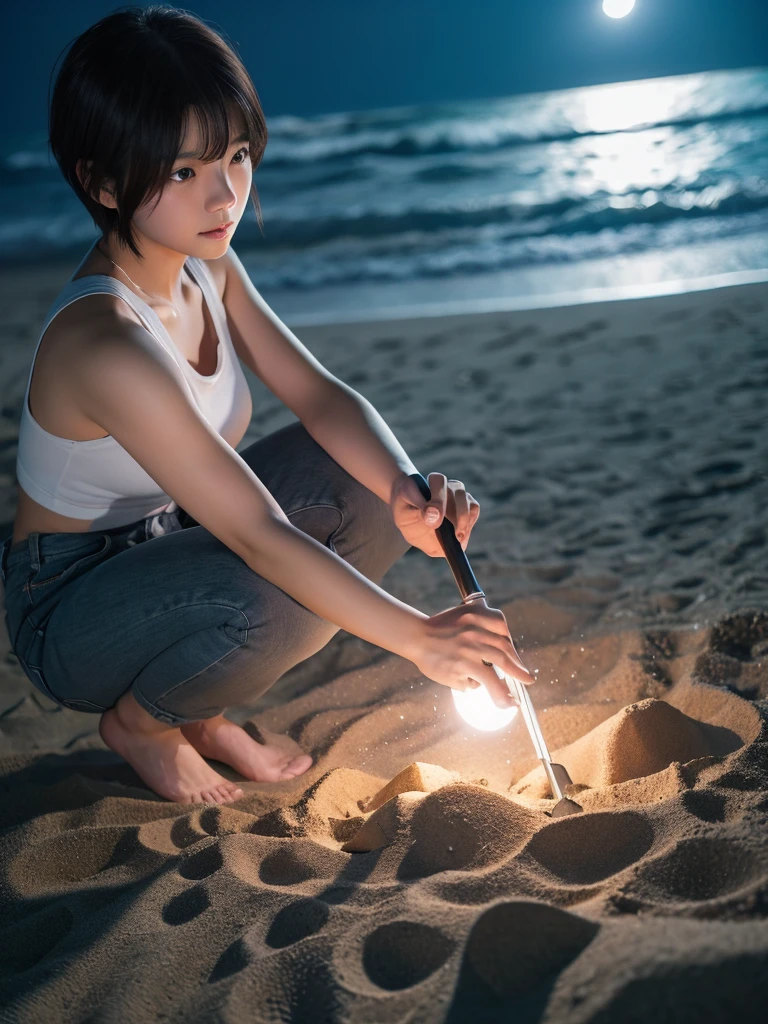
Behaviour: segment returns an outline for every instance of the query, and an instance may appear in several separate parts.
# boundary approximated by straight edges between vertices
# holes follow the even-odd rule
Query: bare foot
[[[252,730],[258,734],[255,738],[259,744],[282,749],[286,754],[290,753],[292,758],[305,753],[299,744],[286,734],[280,734],[269,731],[262,724],[249,723]],[[248,729],[244,730],[251,736],[252,732]]]
[[[178,728],[161,723],[142,708],[128,690],[114,706],[102,714],[99,725],[99,732],[106,745],[125,759],[152,790],[166,799],[181,803],[230,803],[243,796],[243,789],[222,776],[207,764]]]
[[[310,756],[301,752],[299,747],[287,737],[279,737],[260,729],[269,742],[262,744],[253,739],[242,727],[220,715],[181,726],[182,733],[203,757],[216,759],[231,766],[247,779],[258,781],[282,781],[302,774],[314,763]],[[272,736],[277,737],[273,743],[269,741]]]

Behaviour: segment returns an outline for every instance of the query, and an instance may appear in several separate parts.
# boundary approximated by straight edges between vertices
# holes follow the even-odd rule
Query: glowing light
[[[485,685],[465,691],[452,690],[455,705],[458,712],[467,724],[481,731],[496,731],[505,727],[513,720],[518,710],[517,706],[502,708],[495,705]],[[506,678],[495,665],[494,668],[500,678]]]
[[[635,0],[603,0],[602,8],[605,14],[612,18],[619,19],[624,17],[630,13],[635,5]]]

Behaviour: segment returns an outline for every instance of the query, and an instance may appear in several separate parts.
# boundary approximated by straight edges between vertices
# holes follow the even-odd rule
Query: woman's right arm
[[[482,605],[461,605],[430,617],[388,594],[334,552],[292,525],[273,496],[234,449],[211,426],[179,382],[175,362],[139,325],[130,324],[120,333],[91,344],[77,366],[77,387],[84,413],[112,435],[177,504],[246,562],[252,569],[320,617],[361,638],[408,659],[432,680],[462,690],[476,680],[485,684],[496,703],[506,706],[511,698],[491,667],[483,664],[484,659],[529,684],[532,680],[517,656],[501,611]]]
[[[337,555],[287,521],[275,518],[264,523],[255,544],[254,554],[246,560],[254,570],[321,617],[362,638],[411,661],[427,676],[437,682],[462,690],[468,687],[470,679],[484,683],[498,705],[507,706],[511,701],[508,692],[491,667],[483,664],[483,658],[528,683],[533,681],[519,660],[509,635],[503,613],[485,606],[461,605],[430,617],[390,595]]]

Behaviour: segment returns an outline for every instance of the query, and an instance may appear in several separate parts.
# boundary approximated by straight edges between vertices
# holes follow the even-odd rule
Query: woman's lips
[[[220,238],[225,236],[229,231],[233,225],[232,221],[218,228],[207,232],[201,232],[202,235],[212,238]]]

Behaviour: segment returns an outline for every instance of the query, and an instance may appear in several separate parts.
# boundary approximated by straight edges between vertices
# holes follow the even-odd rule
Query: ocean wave
[[[539,144],[560,143],[618,133],[616,129],[583,131],[573,128],[550,131],[525,132],[506,127],[481,132],[458,123],[438,131],[408,128],[381,133],[368,132],[357,136],[342,135],[329,138],[291,141],[273,138],[267,147],[261,164],[266,167],[281,169],[303,164],[371,157],[412,158],[458,154],[485,153]],[[684,127],[730,120],[768,117],[768,104],[739,112],[726,111],[705,118],[684,116],[640,123],[621,129],[622,133],[645,130],[651,127]]]
[[[251,255],[245,257],[252,278],[258,289],[294,291],[370,283],[409,282],[421,279],[449,279],[453,277],[543,266],[577,265],[585,261],[622,257],[679,247],[695,247],[729,238],[763,238],[768,227],[768,216],[763,211],[709,220],[668,222],[662,226],[637,223],[593,233],[508,237],[494,233],[480,240],[470,232],[447,235],[439,239],[413,237],[407,246],[398,241],[374,250],[350,244],[331,250],[325,247],[281,254],[279,259],[263,262]]]
[[[551,202],[523,204],[493,197],[486,201],[389,211],[366,211],[354,214],[339,213],[334,216],[307,218],[270,217],[266,220],[264,243],[268,246],[300,247],[327,243],[336,239],[351,238],[373,240],[411,234],[436,235],[443,231],[472,228],[503,227],[509,236],[598,232],[607,228],[620,229],[625,225],[641,223],[654,224],[672,220],[746,213],[768,208],[768,179],[762,188],[746,191],[704,188],[697,192],[659,194],[650,192],[597,196],[586,198],[560,197]]]

